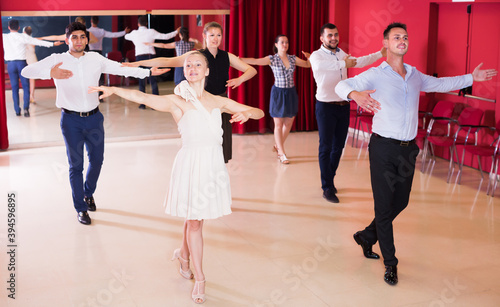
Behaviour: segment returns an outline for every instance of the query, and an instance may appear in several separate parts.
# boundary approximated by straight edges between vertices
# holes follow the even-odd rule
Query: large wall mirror
[[[14,109],[10,81],[6,70],[5,75],[6,82],[5,89],[7,116],[7,124],[9,132],[10,149],[59,145],[64,145],[59,125],[60,117],[60,109],[55,106],[56,91],[52,80],[35,80],[34,102],[30,104],[30,117],[16,116]],[[153,139],[175,137],[179,134],[170,114],[149,110],[142,110],[134,103],[115,97],[105,99],[100,105],[101,112],[105,115],[105,131],[107,141]],[[170,33],[180,26],[189,28],[190,36],[202,42],[202,34],[203,26],[206,22],[217,21],[226,29],[227,17],[226,13],[214,15],[194,11],[184,15],[169,15],[164,12],[149,14],[149,26],[161,33]],[[13,18],[19,20],[20,33],[25,26],[31,26],[33,38],[64,34],[65,27],[77,17],[84,17],[87,27],[91,26],[91,11],[84,14],[78,14],[62,16],[23,16],[19,14],[15,16],[1,16],[3,33],[9,33],[8,24],[9,20]],[[128,27],[132,30],[137,29],[138,15],[144,15],[140,12],[133,12],[138,14],[114,16],[99,14],[99,27],[112,32],[121,31]],[[128,61],[127,54],[134,54],[135,47],[132,42],[121,38],[103,38],[103,56],[107,56],[111,52],[121,54],[120,61]],[[172,93],[174,85],[173,81],[174,69],[157,78],[161,96]],[[116,86],[122,86],[133,89],[138,89],[137,80],[132,78],[110,77],[105,76],[105,84]],[[65,53],[68,49],[66,43],[56,47],[48,48],[35,46],[35,52],[39,61],[53,53]],[[175,49],[155,48],[157,56],[168,57],[175,56]],[[177,38],[166,41],[158,40],[159,43],[169,43],[179,39]],[[20,94],[20,105],[22,109],[22,88]],[[148,84],[146,92],[151,93],[151,89]]]

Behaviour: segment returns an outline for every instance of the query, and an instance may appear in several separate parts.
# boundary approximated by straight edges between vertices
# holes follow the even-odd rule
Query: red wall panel
[[[129,0],[119,1],[111,1],[91,0],[81,1],[59,0],[41,0],[39,1],[2,1],[2,5],[1,9],[4,11],[40,11],[40,15],[43,15],[43,11],[49,11],[72,10],[80,11],[85,10],[151,10],[155,9],[162,10],[170,9],[174,10],[197,9],[220,9],[229,10],[230,6],[230,0],[219,0],[211,1],[201,0],[179,1],[152,0],[142,1]]]

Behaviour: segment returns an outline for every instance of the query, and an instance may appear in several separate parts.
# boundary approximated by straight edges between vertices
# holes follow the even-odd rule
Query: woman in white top
[[[33,45],[26,45],[26,61],[28,65],[32,64],[38,61],[35,52],[35,46]],[[30,86],[30,103],[35,103],[34,93],[35,91],[35,79],[31,79],[29,80]],[[32,28],[29,26],[27,26],[23,28],[23,32],[27,35],[32,36]]]
[[[171,113],[178,126],[182,141],[182,146],[175,159],[166,204],[166,213],[185,218],[181,247],[175,250],[172,260],[178,259],[180,263],[180,274],[187,279],[196,278],[192,294],[193,301],[198,304],[205,302],[205,278],[202,268],[203,244],[202,227],[205,219],[214,219],[231,213],[231,196],[228,172],[223,158],[222,143],[221,112],[233,114],[230,121],[243,123],[250,119],[261,119],[265,113],[259,109],[240,104],[227,98],[211,94],[205,90],[205,80],[209,73],[207,57],[197,51],[186,56],[184,64],[184,73],[187,80],[180,83],[174,90],[175,94],[162,96],[146,94],[139,91],[113,87],[91,87],[91,92],[103,91],[102,99],[114,94],[140,104],[144,104],[158,111]],[[194,275],[188,266],[190,257],[192,261]]]

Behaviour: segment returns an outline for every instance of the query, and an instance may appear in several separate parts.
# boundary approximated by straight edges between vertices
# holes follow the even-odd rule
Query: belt
[[[350,104],[350,102],[348,101],[332,101],[330,102],[326,102],[326,103],[335,105],[344,106]]]
[[[384,139],[391,142],[396,144],[400,146],[407,146],[412,145],[415,143],[415,139],[408,141],[403,141],[390,138],[387,138],[379,135],[375,133],[372,133],[372,135],[378,138]]]
[[[92,115],[98,112],[99,110],[99,108],[97,106],[95,109],[88,112],[78,112],[69,110],[62,108],[62,111],[67,114],[72,114],[79,115],[81,117],[87,117]]]

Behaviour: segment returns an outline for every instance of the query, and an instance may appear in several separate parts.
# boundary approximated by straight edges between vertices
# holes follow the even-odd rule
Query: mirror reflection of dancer
[[[15,19],[11,19],[8,24],[9,33],[2,33],[4,52],[4,59],[7,64],[7,69],[12,89],[12,95],[16,116],[21,116],[21,109],[19,105],[19,80],[21,81],[23,92],[23,99],[24,117],[30,117],[29,109],[30,99],[30,84],[28,79],[21,75],[21,71],[27,64],[27,50],[29,45],[36,45],[46,47],[58,46],[61,42],[54,43],[38,40],[24,33],[19,33],[19,21]]]
[[[198,49],[202,48],[202,44],[198,40],[194,38],[190,38],[189,33],[189,29],[185,27],[180,27],[179,34],[180,40],[170,43],[150,43],[148,42],[143,44],[159,48],[170,49],[175,49],[176,53],[176,56],[180,56],[194,49]],[[175,67],[174,80],[175,85],[177,85],[184,80],[186,80],[183,71],[183,67]]]
[[[275,144],[273,148],[277,153],[281,163],[286,164],[290,164],[286,156],[285,151],[284,144],[293,124],[294,119],[298,111],[298,97],[294,82],[293,76],[296,66],[309,68],[310,64],[308,60],[303,60],[287,53],[289,46],[288,38],[284,35],[278,35],[275,40],[274,55],[256,59],[254,58],[242,58],[242,61],[252,65],[258,65],[262,66],[269,65],[273,71],[275,82],[271,90],[269,112],[274,121],[274,132]]]
[[[390,286],[398,283],[397,267],[398,261],[395,255],[393,221],[408,205],[414,174],[416,158],[420,150],[414,141],[417,134],[419,97],[421,92],[446,92],[468,87],[475,81],[486,81],[498,74],[495,69],[480,70],[481,64],[470,74],[455,77],[435,78],[421,73],[416,68],[404,63],[404,55],[408,52],[409,41],[405,23],[392,23],[383,32],[383,44],[387,51],[387,60],[378,66],[370,69],[354,77],[339,82],[335,89],[338,95],[343,99],[353,99],[362,108],[375,113],[369,147],[370,175],[374,201],[375,216],[370,225],[354,234],[354,239],[362,248],[365,257],[373,258],[372,246],[378,241],[385,265],[384,279]]]
[[[210,74],[207,79],[206,91],[212,94],[227,97],[227,87],[234,89],[257,74],[256,70],[233,54],[219,49],[222,39],[222,26],[216,22],[210,22],[204,25],[203,37],[206,48],[199,51],[207,57],[209,64]],[[168,58],[162,57],[131,63],[123,63],[124,66],[179,67],[183,66],[184,61],[189,52],[179,57]],[[230,122],[230,115],[222,113],[223,143],[223,147],[224,159],[226,163],[232,158],[232,128]],[[229,79],[229,68],[230,66],[244,73],[238,77],[233,79]]]
[[[36,63],[29,65],[22,70],[22,75],[27,78],[46,79],[54,79],[57,91],[56,106],[62,109],[60,124],[65,143],[69,167],[69,178],[72,191],[73,203],[79,222],[85,225],[92,224],[88,211],[96,211],[96,206],[93,196],[96,189],[104,157],[104,117],[99,110],[98,94],[88,94],[88,87],[98,85],[100,74],[105,73],[143,78],[156,74],[163,74],[165,70],[122,67],[119,63],[110,60],[95,52],[84,52],[88,41],[85,25],[75,21],[66,27],[66,43],[69,48],[68,52],[53,54]],[[87,150],[89,161],[85,181],[83,180],[84,158],[84,144]]]
[[[167,40],[173,38],[178,34],[180,27],[174,31],[169,33],[160,33],[154,29],[148,27],[148,16],[144,15],[138,18],[138,28],[125,35],[125,39],[133,42],[135,49],[135,55],[137,60],[140,61],[154,58],[156,54],[154,47],[146,45],[145,43],[153,43],[156,39]],[[156,78],[152,76],[149,80],[151,87],[152,94],[159,95],[159,91]],[[139,90],[142,92],[146,92],[146,80],[139,79]],[[145,105],[143,104],[139,105],[139,109],[145,109]]]
[[[112,87],[91,87],[92,92],[103,91],[103,98],[114,94],[140,104],[145,104],[158,111],[171,113],[178,126],[182,141],[182,146],[175,159],[172,171],[170,186],[166,202],[166,213],[186,218],[183,229],[183,237],[181,247],[175,250],[172,260],[178,259],[180,263],[180,274],[187,279],[193,279],[193,274],[189,266],[189,259],[191,258],[194,271],[195,283],[192,294],[193,301],[198,304],[205,302],[205,276],[202,269],[203,247],[202,227],[205,219],[214,219],[231,213],[231,196],[228,172],[223,158],[222,145],[221,112],[233,114],[230,121],[243,123],[250,119],[261,119],[265,113],[259,109],[240,104],[230,99],[211,94],[204,90],[205,79],[209,74],[208,61],[202,53],[196,51],[185,56],[184,72],[187,80],[180,83],[174,90],[175,95],[158,96],[147,94],[134,90]]]

